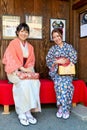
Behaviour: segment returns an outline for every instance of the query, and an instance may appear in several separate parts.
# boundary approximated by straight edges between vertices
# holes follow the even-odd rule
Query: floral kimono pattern
[[[55,45],[50,48],[46,57],[46,62],[49,69],[49,74],[54,82],[54,86],[56,94],[57,105],[62,105],[64,113],[65,111],[66,113],[66,111],[71,109],[72,100],[74,88],[72,83],[73,77],[71,76],[62,76],[58,75],[58,65],[53,66],[55,59],[61,57],[65,57],[69,59],[70,61],[71,62],[75,64],[77,61],[77,54],[76,50],[71,46],[73,45],[67,44],[65,41],[62,48],[61,48],[57,45]]]

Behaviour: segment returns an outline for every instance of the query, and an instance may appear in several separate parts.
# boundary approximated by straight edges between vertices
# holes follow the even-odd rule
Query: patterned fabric
[[[54,62],[56,58],[65,57],[69,59],[69,61],[75,64],[77,61],[77,54],[76,50],[71,46],[73,45],[67,44],[65,41],[62,48],[61,48],[57,45],[55,45],[50,48],[46,57],[46,62],[49,69],[49,74],[54,82],[55,86],[54,85],[55,89],[57,102],[57,105],[61,105],[63,106],[63,110],[64,112],[68,110],[69,109],[71,109],[71,105],[72,101],[73,93],[74,88],[72,84],[73,77],[71,76],[62,76],[58,75],[58,65],[53,66]]]
[[[28,73],[20,72],[22,71],[17,71],[16,73],[19,78],[22,79],[39,79],[39,73],[32,72]]]
[[[20,40],[17,38],[13,40],[9,43],[9,44],[5,52],[4,56],[2,60],[3,64],[5,64],[5,70],[8,74],[13,72],[22,66],[23,66],[23,54],[20,44]],[[31,44],[27,43],[28,48],[29,52],[29,55],[25,65],[24,66],[26,68],[33,66],[31,67],[33,67],[35,63],[35,59],[33,46]]]

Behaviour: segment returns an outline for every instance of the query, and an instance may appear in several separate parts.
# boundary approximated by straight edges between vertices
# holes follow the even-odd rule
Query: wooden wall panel
[[[34,10],[34,0],[24,0],[26,1],[22,0],[15,0],[15,14],[18,14],[22,16],[23,18],[25,14],[33,14]]]
[[[69,42],[69,33],[70,31],[69,31],[69,14],[70,12],[69,12],[69,8],[71,8],[69,7],[69,2],[63,1],[64,2],[60,1],[58,2],[58,0],[55,0],[55,2],[54,1],[52,1],[51,16],[52,18],[61,18],[61,19],[65,19],[66,20],[66,41]],[[56,6],[56,8],[55,7]],[[55,3],[55,4],[54,4]],[[58,3],[58,4],[57,3]],[[61,13],[60,13],[61,12]]]
[[[14,0],[14,10],[15,8],[14,13],[15,15],[19,15],[22,16],[24,11],[25,7],[23,3],[26,3],[22,1],[24,0]]]
[[[80,38],[79,45],[79,52],[78,50],[79,54],[79,58],[78,56],[79,62],[78,60],[79,64],[79,78],[82,79],[87,82],[87,38],[82,38],[81,40]]]
[[[49,36],[50,26],[50,19],[53,18],[61,18],[66,19],[67,23],[66,34],[66,40],[69,41],[69,4],[68,0],[65,1],[65,0],[32,0],[11,0],[11,2],[8,1],[10,0],[0,0],[0,7],[1,9],[0,14],[10,14],[17,15],[21,16],[21,23],[22,21],[23,23],[25,14],[35,15],[39,15],[43,17],[43,39],[39,40],[38,39],[32,40],[34,39],[29,40],[32,45],[34,46],[36,61],[35,67],[36,71],[40,73],[40,77],[43,78],[48,78],[48,69],[46,65],[46,55],[49,49],[53,44],[53,42],[50,42]],[[9,40],[5,40],[1,39],[0,54],[0,70],[1,76],[0,74],[0,79],[6,79],[6,73],[4,71],[4,67],[2,63],[1,64],[1,60],[3,56],[4,52],[6,48],[9,43]]]
[[[39,0],[34,0],[34,7],[33,5],[34,9],[34,14],[38,15],[42,15],[43,8],[44,2],[44,0],[43,1],[41,0],[37,1]]]
[[[1,0],[0,5],[2,6],[0,8],[2,16],[4,14],[14,14],[14,0],[8,1],[10,0]]]
[[[79,23],[80,25],[79,17],[80,13],[86,10],[87,8],[87,3],[86,5],[87,0],[85,2],[85,3],[84,5],[84,1],[80,0],[75,4],[73,4],[75,5],[71,7],[76,7],[72,9],[74,10],[71,9],[72,17],[72,22],[73,24],[71,26],[72,30],[70,30],[70,34],[73,34],[69,36],[71,37],[74,47],[77,49],[78,55],[78,62],[76,68],[77,66],[77,76],[79,79],[83,79],[86,83],[87,81],[87,59],[86,61],[87,57],[86,59],[87,53],[87,40],[86,36],[85,38],[80,38],[80,30]]]

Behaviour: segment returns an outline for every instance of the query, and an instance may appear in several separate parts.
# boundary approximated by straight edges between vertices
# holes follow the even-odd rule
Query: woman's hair
[[[16,30],[16,34],[18,37],[18,34],[17,34],[22,28],[29,33],[30,33],[30,31],[29,26],[25,23],[21,23],[17,26]]]
[[[52,39],[53,37],[53,33],[58,33],[61,38],[62,38],[63,32],[63,30],[59,28],[56,28],[52,30]]]

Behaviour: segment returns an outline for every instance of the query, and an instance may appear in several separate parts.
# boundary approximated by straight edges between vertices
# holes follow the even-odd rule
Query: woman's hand
[[[22,67],[20,67],[19,70],[23,72],[26,72],[26,68]]]
[[[20,67],[20,70],[23,72],[27,72],[25,73],[32,72],[31,68],[28,68]]]
[[[56,65],[60,64],[61,65],[66,65],[70,63],[69,59],[62,57],[64,58],[59,58],[55,60],[54,64]]]

